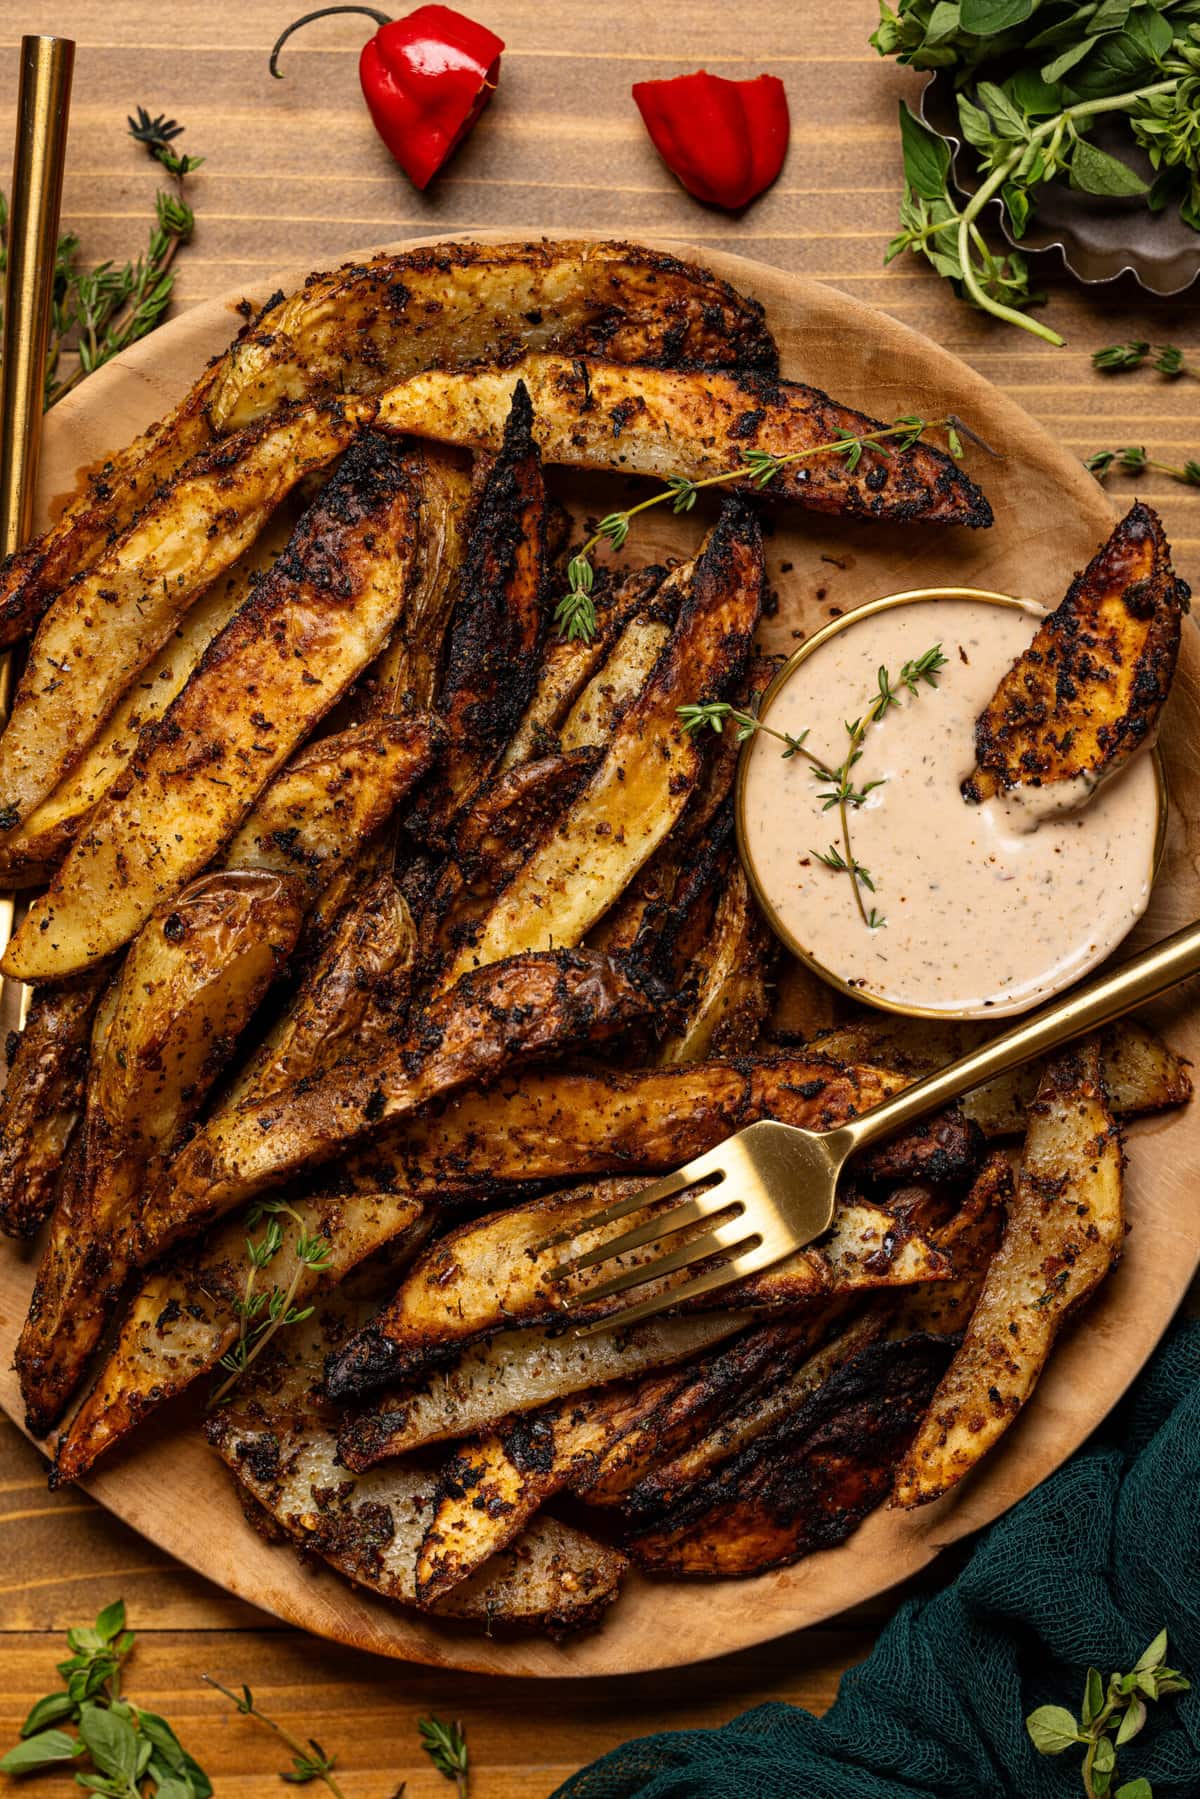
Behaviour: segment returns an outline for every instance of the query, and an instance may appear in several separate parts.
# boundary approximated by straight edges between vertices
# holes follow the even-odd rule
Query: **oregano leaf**
[[[1062,1706],[1046,1705],[1036,1709],[1025,1720],[1026,1728],[1031,1740],[1040,1753],[1050,1755],[1060,1754],[1082,1740],[1074,1716]]]

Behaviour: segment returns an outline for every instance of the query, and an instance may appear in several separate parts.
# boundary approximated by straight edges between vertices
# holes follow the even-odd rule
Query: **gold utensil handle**
[[[955,1062],[909,1086],[838,1129],[849,1140],[850,1150],[857,1150],[959,1098],[976,1087],[1074,1039],[1102,1027],[1200,971],[1200,921],[1183,928],[1110,972],[1091,980]]]

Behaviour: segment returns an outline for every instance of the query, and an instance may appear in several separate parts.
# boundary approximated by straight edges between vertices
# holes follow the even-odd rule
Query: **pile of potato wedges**
[[[252,1524],[388,1599],[486,1625],[566,1632],[599,1620],[631,1564],[656,1576],[747,1576],[840,1543],[884,1499],[911,1506],[946,1492],[989,1450],[1030,1395],[1061,1323],[1119,1257],[1124,1231],[1119,1117],[1186,1101],[1188,1072],[1166,1046],[1130,1023],[877,1149],[850,1173],[828,1236],[761,1275],[636,1327],[574,1335],[619,1307],[556,1275],[564,1239],[599,1206],[762,1117],[822,1127],[869,1106],[957,1048],[942,1032],[841,1005],[778,953],[739,864],[731,814],[736,745],[683,729],[678,708],[713,699],[752,705],[773,671],[754,649],[764,590],[761,510],[780,505],[951,528],[990,523],[985,495],[931,444],[808,458],[761,494],[749,476],[722,489],[690,561],[597,570],[595,635],[567,641],[553,624],[574,526],[555,492],[556,467],[694,479],[740,463],[748,447],[783,454],[879,427],[815,389],[784,379],[761,309],[706,271],[629,244],[447,245],[348,266],[266,306],[169,416],[107,462],[47,533],[0,568],[0,639],[24,658],[0,752],[0,882],[26,898],[2,970],[33,990],[0,1105],[0,1225],[13,1236],[45,1235],[17,1360],[31,1430],[54,1445],[53,1481],[75,1481],[154,1413],[178,1402],[230,1468]]]

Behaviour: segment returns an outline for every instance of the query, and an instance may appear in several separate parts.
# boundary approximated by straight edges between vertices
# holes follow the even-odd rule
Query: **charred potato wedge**
[[[385,642],[404,605],[412,570],[416,501],[403,461],[386,439],[361,438],[301,521],[288,549],[240,612],[209,648],[197,670],[100,805],[47,892],[33,904],[3,959],[3,972],[21,979],[52,979],[89,965],[129,940],[151,913],[219,852],[271,778]],[[413,777],[428,764],[428,736],[416,746]]]
[[[963,786],[964,797],[975,803],[1014,789],[1076,783],[1084,793],[1123,764],[1152,734],[1173,679],[1188,588],[1175,577],[1162,524],[1153,510],[1138,501],[1124,518],[1003,680],[976,725],[976,769]]]
[[[0,744],[0,829],[13,830],[77,764],[129,686],[155,656],[202,590],[224,573],[259,535],[273,511],[307,473],[326,466],[346,448],[358,429],[363,410],[354,403],[307,410],[264,421],[239,438],[189,464],[170,485],[151,500],[138,519],[82,579],[65,587],[39,627]]]
[[[735,503],[728,503],[698,559],[668,578],[683,594],[677,622],[648,682],[620,719],[600,766],[565,816],[503,890],[474,947],[462,952],[446,977],[450,983],[471,968],[553,943],[574,946],[606,911],[676,823],[703,767],[699,748],[681,725],[677,708],[688,699],[719,697],[740,675],[761,607],[763,572],[761,534],[754,516]]]
[[[1098,1049],[1092,1044],[1053,1059],[1045,1069],[1030,1119],[1018,1184],[1000,1247],[990,1264],[963,1343],[940,1384],[894,1482],[896,1503],[909,1508],[936,1498],[958,1483],[1002,1436],[1033,1392],[1063,1319],[1092,1293],[1119,1257],[1125,1236],[1121,1143],[1101,1090]]]
[[[152,919],[125,960],[94,1054],[83,1130],[81,1174],[63,1186],[16,1355],[31,1431],[44,1435],[76,1388],[115,1304],[131,1262],[135,1204],[206,1095],[298,935],[303,915],[294,885],[273,875],[247,872],[204,877],[170,909]]]
[[[80,1117],[85,1087],[92,1020],[108,972],[101,970],[60,986],[46,987],[36,992],[25,1028],[9,1045],[7,1076],[0,1102],[0,1229],[13,1236],[28,1237],[37,1231],[51,1208],[66,1152]]]
[[[524,381],[532,400],[536,434],[545,463],[650,476],[703,479],[746,463],[748,452],[803,459],[786,464],[762,491],[768,497],[851,518],[989,526],[993,518],[989,502],[948,455],[922,442],[902,452],[866,446],[853,472],[836,446],[850,436],[867,438],[887,427],[816,389],[750,373],[626,368],[592,358],[533,354],[508,367],[418,374],[390,389],[379,401],[378,423],[384,428],[480,449],[497,449],[514,387]],[[745,478],[728,485],[751,493],[761,486],[748,463]]]

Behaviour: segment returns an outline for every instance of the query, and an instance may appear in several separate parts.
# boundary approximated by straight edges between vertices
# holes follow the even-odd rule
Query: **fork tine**
[[[709,1152],[623,1199],[614,1203],[534,1245],[530,1253],[539,1254],[676,1194],[719,1170],[715,1165],[716,1152]]]
[[[718,1267],[706,1271],[687,1283],[633,1304],[616,1314],[575,1327],[573,1334],[579,1340],[607,1331],[623,1330],[664,1311],[682,1307],[695,1298],[720,1287],[734,1284],[745,1275],[735,1258]]]
[[[556,1272],[559,1277],[579,1273],[671,1234],[693,1223],[732,1207],[744,1210],[742,1201],[726,1192],[724,1182],[654,1218],[563,1263]]]
[[[759,1234],[738,1216],[727,1223],[679,1247],[654,1261],[623,1272],[580,1295],[580,1299],[588,1303],[613,1296],[634,1286],[643,1285],[723,1251],[730,1253],[758,1239]]]

